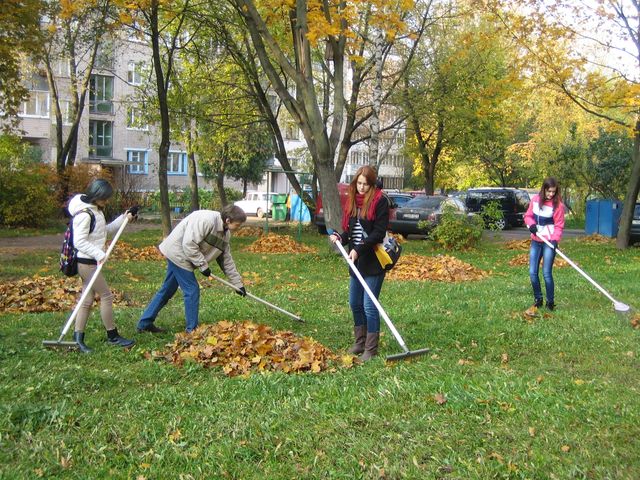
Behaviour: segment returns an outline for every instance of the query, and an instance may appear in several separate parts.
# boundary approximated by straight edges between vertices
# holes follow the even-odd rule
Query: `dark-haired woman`
[[[389,206],[387,198],[382,194],[382,190],[376,187],[377,177],[376,171],[372,167],[363,166],[356,173],[349,187],[349,196],[344,208],[342,222],[342,234],[331,234],[330,239],[333,243],[340,241],[343,245],[348,245],[348,255],[377,299],[380,293],[385,275],[385,271],[381,266],[375,254],[375,246],[384,240],[389,220]],[[380,313],[354,273],[350,271],[349,301],[354,321],[354,344],[349,352],[355,354],[362,354],[360,358],[365,362],[377,355],[380,329]]]
[[[533,196],[525,215],[524,220],[531,233],[531,239],[529,271],[534,298],[534,307],[539,308],[543,306],[543,298],[539,274],[539,268],[541,260],[543,261],[543,275],[546,293],[546,307],[550,310],[554,310],[555,304],[554,282],[552,272],[557,247],[562,237],[565,221],[564,205],[561,199],[559,188],[559,183],[553,176],[544,180],[539,193]],[[552,247],[547,245],[542,239],[543,238],[550,242]]]
[[[103,263],[106,256],[105,245],[108,234],[115,234],[125,220],[125,214],[131,222],[136,218],[138,207],[133,207],[118,217],[111,223],[107,224],[103,210],[113,194],[113,189],[110,183],[103,179],[97,179],[92,182],[84,193],[75,196],[69,201],[68,211],[72,215],[74,247],[78,250],[78,273],[83,282],[83,294],[86,289],[99,264]],[[103,324],[107,332],[107,340],[109,344],[124,347],[131,347],[135,342],[120,336],[113,320],[113,296],[101,270],[91,288],[93,293],[86,295],[76,317],[73,337],[83,353],[90,353],[91,349],[84,343],[85,329],[95,294],[100,296],[100,312]]]

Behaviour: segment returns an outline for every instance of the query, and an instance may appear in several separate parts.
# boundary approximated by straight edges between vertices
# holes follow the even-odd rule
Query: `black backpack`
[[[77,250],[74,246],[73,233],[73,222],[74,216],[71,217],[65,232],[60,257],[60,271],[65,275],[71,277],[77,275],[78,271],[77,258]],[[90,223],[90,228],[89,233],[92,233],[95,227],[96,220],[93,212],[89,209],[84,209],[75,214],[77,215],[84,212],[89,214],[91,218]]]

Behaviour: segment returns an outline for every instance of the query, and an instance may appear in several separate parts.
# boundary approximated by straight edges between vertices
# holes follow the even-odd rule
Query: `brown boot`
[[[365,349],[365,342],[367,330],[366,325],[362,325],[360,326],[354,326],[354,336],[355,340],[353,345],[349,351],[349,353],[357,355],[363,353]]]
[[[369,360],[373,357],[377,355],[379,338],[379,333],[367,333],[366,337],[364,353],[358,358],[365,362]]]

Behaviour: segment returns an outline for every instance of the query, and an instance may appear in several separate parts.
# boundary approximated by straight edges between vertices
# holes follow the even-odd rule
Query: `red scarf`
[[[382,191],[376,188],[375,190],[366,215],[362,215],[360,216],[371,221],[375,220],[375,212],[377,205],[382,197]],[[343,231],[347,231],[349,227],[349,220],[352,215],[350,209],[350,202],[347,202],[344,207],[342,222],[342,227]],[[365,195],[363,194],[356,193],[355,200],[355,207],[359,210],[363,207],[364,203]]]

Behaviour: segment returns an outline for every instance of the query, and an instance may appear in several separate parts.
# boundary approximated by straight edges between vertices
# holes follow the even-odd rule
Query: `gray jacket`
[[[237,270],[230,251],[230,231],[224,229],[224,224],[220,212],[209,210],[198,210],[190,214],[181,221],[164,241],[159,245],[159,249],[166,258],[181,268],[192,271],[196,269],[203,270],[208,269],[210,260],[215,259],[231,283],[238,288],[243,287],[242,278]]]

